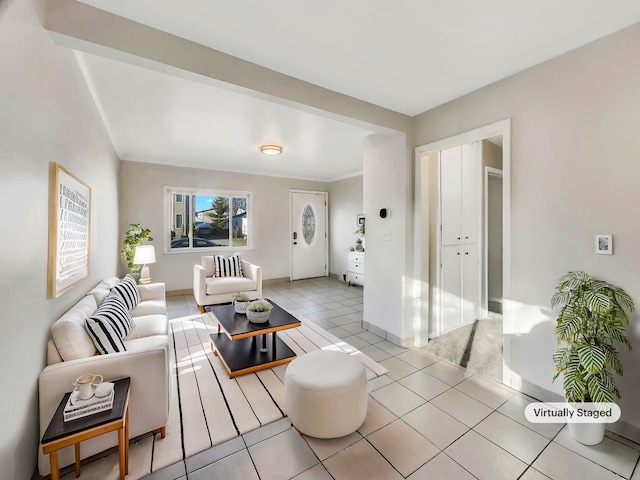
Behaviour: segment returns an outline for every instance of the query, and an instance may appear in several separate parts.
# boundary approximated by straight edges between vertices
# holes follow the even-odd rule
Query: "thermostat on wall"
[[[380,217],[384,219],[385,218],[387,218],[390,214],[390,210],[387,208],[381,208],[379,212]]]

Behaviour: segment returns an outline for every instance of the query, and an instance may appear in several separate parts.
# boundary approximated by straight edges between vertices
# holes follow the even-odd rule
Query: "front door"
[[[328,194],[323,192],[291,191],[291,218],[292,234],[291,238],[292,252],[292,269],[291,280],[327,276],[327,203]]]

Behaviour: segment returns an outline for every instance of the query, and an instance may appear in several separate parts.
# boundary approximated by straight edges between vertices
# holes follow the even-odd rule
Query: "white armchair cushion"
[[[133,321],[126,307],[119,299],[119,295],[113,292],[103,303],[94,315],[93,315],[86,320],[86,327],[98,351],[102,354],[114,353],[127,351],[122,339],[131,331]]]
[[[203,268],[204,266],[205,273],[205,277],[213,277],[215,274],[215,268],[214,257],[212,256],[203,256],[201,257],[202,263]]]
[[[111,291],[119,296],[124,304],[127,308],[127,310],[133,310],[140,302],[140,296],[135,279],[128,273],[118,284],[111,289]]]
[[[222,278],[216,277],[206,279],[206,295],[213,295],[250,291],[256,290],[256,282],[250,278],[244,277],[226,277]]]
[[[86,329],[85,322],[96,310],[96,301],[94,295],[87,295],[79,301],[74,308],[70,310],[54,323],[51,328],[53,339],[58,352],[64,361],[66,361],[89,357],[96,354],[96,347]]]

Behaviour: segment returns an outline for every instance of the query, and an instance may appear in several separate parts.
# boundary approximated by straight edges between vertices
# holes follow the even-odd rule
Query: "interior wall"
[[[505,327],[512,344],[512,370],[522,389],[534,393],[562,393],[562,382],[551,383],[555,370],[551,357],[557,346],[554,332],[555,313],[550,310],[550,299],[560,276],[570,270],[582,269],[623,288],[640,303],[640,258],[637,254],[637,240],[640,234],[640,218],[636,212],[640,199],[637,179],[640,175],[640,146],[636,140],[640,114],[640,23],[491,85],[416,117],[416,144],[426,144],[507,118],[512,121],[511,166],[511,232],[512,296],[508,300],[514,323]],[[640,399],[640,359],[625,352],[621,355],[626,375],[620,379],[622,422],[611,428],[620,431],[640,428],[640,413],[635,406]],[[593,238],[597,234],[614,234],[614,255],[595,255]],[[635,349],[640,348],[638,315],[634,313],[628,333]]]
[[[375,134],[365,137],[363,144],[363,206],[366,217],[366,227],[364,309],[364,318],[368,326],[381,335],[387,335],[390,340],[402,345],[414,333],[406,323],[408,310],[406,304],[409,300],[407,289],[407,242],[413,240],[410,234],[412,226],[408,225],[407,218],[413,213],[407,208],[410,204],[407,198],[412,180],[408,174],[407,149],[405,134]],[[379,218],[379,210],[384,207],[391,213],[385,219]]]
[[[53,45],[42,27],[41,2],[3,0],[0,10],[0,201],[8,213],[0,240],[0,262],[2,269],[0,280],[0,323],[3,333],[0,337],[0,360],[1,368],[0,411],[4,412],[0,440],[0,478],[30,479],[36,467],[36,456],[39,446],[37,378],[45,364],[46,343],[50,337],[50,328],[54,321],[103,278],[117,274],[117,240],[118,220],[117,174],[119,163],[71,51]],[[90,186],[92,195],[90,276],[54,300],[47,297],[49,162],[57,162]]]
[[[329,222],[330,226],[329,239],[329,274],[341,280],[347,271],[347,259],[350,248],[354,247],[358,236],[354,233],[357,229],[357,215],[363,213],[363,177],[361,175],[335,181],[329,184]]]
[[[163,186],[198,187],[216,189],[248,191],[253,193],[253,249],[241,252],[243,258],[262,267],[263,280],[290,278],[291,237],[290,230],[290,189],[328,191],[329,184],[322,182],[189,168],[177,167],[138,162],[122,161],[120,172],[120,238],[124,238],[124,233],[131,223],[139,223],[150,230],[156,252],[157,263],[150,265],[151,278],[165,283],[167,291],[193,289],[193,265],[201,261],[200,256],[213,252],[187,252],[164,254],[165,235],[169,239],[169,232],[164,232]],[[121,262],[121,273],[126,273],[126,266]],[[224,250],[224,254],[230,254],[235,250]]]

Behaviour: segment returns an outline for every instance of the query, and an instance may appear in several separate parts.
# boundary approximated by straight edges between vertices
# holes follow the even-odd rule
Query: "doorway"
[[[442,324],[442,301],[444,294],[440,266],[442,261],[440,221],[438,207],[438,153],[455,146],[490,140],[501,143],[500,166],[494,165],[503,171],[501,195],[502,205],[502,268],[501,266],[503,319],[496,343],[502,347],[499,351],[499,360],[502,364],[500,381],[512,387],[510,338],[512,315],[509,301],[511,268],[510,259],[510,171],[510,119],[499,122],[416,148],[415,195],[415,207],[416,229],[414,233],[415,276],[415,296],[414,325],[420,325],[415,330],[414,343],[418,346],[427,346],[436,327]],[[487,285],[488,269],[486,246],[488,241],[483,233],[481,237],[482,246],[479,251],[482,260],[482,298],[480,304],[479,319],[488,314],[488,289]],[[477,326],[468,325],[473,335],[467,335],[468,339],[478,334]],[[484,167],[480,174],[482,179],[484,172]]]
[[[292,190],[290,194],[291,202],[291,281],[295,280],[327,276],[328,268],[328,237],[327,233],[328,215],[328,193],[308,191]]]

